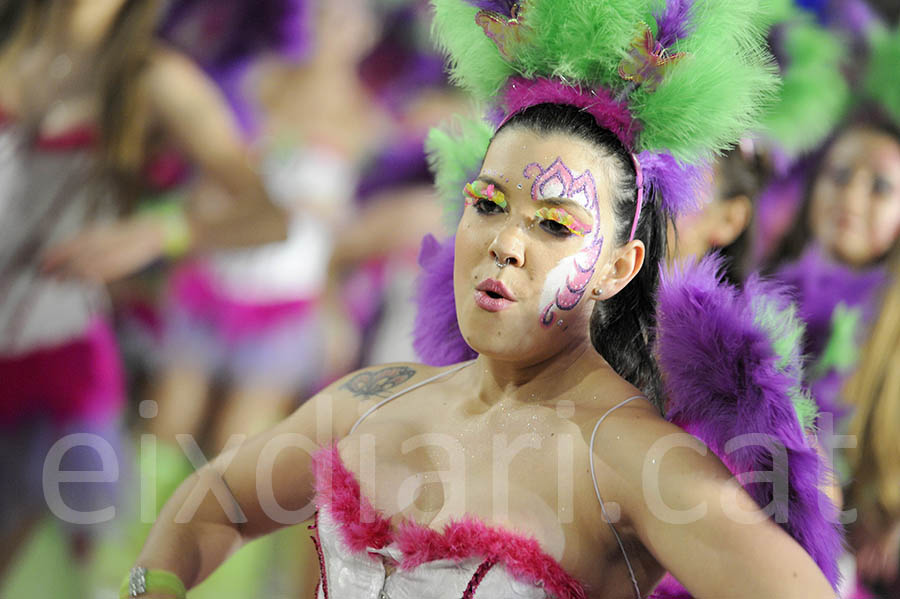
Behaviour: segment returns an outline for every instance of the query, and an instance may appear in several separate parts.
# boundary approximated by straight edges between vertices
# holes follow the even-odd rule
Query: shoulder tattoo
[[[394,366],[375,371],[369,371],[358,373],[340,387],[350,391],[355,396],[365,399],[371,397],[387,397],[391,390],[412,378],[417,372],[408,366]]]

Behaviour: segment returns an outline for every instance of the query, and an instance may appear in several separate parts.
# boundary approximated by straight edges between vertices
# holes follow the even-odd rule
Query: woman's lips
[[[489,312],[499,312],[511,306],[514,302],[505,298],[499,297],[491,297],[486,291],[476,290],[474,293],[475,302],[477,306]]]
[[[485,310],[491,312],[498,312],[507,308],[516,301],[515,297],[505,284],[497,280],[488,278],[477,286],[474,295],[476,305]]]

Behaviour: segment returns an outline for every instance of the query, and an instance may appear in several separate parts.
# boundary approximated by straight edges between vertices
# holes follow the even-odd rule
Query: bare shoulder
[[[335,425],[335,437],[340,438],[346,435],[358,418],[381,401],[387,399],[396,394],[445,373],[456,369],[458,365],[447,367],[437,367],[409,362],[398,362],[367,367],[348,374],[319,392],[313,399],[319,405],[318,409],[325,407],[333,412]]]

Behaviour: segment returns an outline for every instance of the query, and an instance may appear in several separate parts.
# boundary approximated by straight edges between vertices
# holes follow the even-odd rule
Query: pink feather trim
[[[361,494],[360,486],[354,475],[343,465],[336,446],[332,445],[321,449],[314,454],[312,460],[312,470],[315,480],[316,502],[318,507],[327,506],[330,513],[340,525],[344,542],[353,552],[364,552],[369,547],[379,549],[388,545],[392,539],[391,524],[389,519],[383,517]]]
[[[502,96],[506,119],[529,107],[543,103],[549,103],[571,105],[582,109],[591,114],[601,126],[613,132],[628,149],[633,151],[638,124],[630,112],[625,102],[616,101],[608,90],[601,88],[585,90],[570,86],[559,80],[540,78],[531,80],[519,77],[510,78]]]
[[[369,547],[382,548],[395,541],[403,554],[402,568],[411,569],[428,562],[440,559],[462,560],[476,556],[503,565],[510,574],[521,580],[538,584],[560,599],[584,599],[586,595],[583,586],[563,569],[557,561],[543,551],[535,539],[490,526],[472,518],[451,522],[441,532],[410,521],[403,522],[394,533],[389,519],[380,514],[361,493],[358,481],[342,462],[336,446],[321,448],[313,457],[313,469],[318,507],[326,507],[340,525],[343,540],[352,551],[363,552]]]

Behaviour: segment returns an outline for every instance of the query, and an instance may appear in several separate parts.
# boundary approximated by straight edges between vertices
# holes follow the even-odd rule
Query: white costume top
[[[261,176],[272,199],[287,210],[290,217],[287,240],[258,247],[217,253],[211,263],[211,268],[221,289],[230,297],[251,303],[289,301],[317,296],[324,287],[333,243],[334,227],[323,219],[310,212],[309,208],[321,207],[334,211],[345,210],[351,203],[356,186],[356,176],[352,165],[340,155],[325,148],[318,147],[294,148],[287,152],[269,154],[263,159]]]
[[[470,518],[449,523],[442,532],[410,522],[396,528],[361,495],[360,487],[353,474],[343,465],[336,447],[321,449],[314,457],[318,507],[314,539],[320,559],[321,577],[317,599],[573,599],[586,597],[584,587],[563,569],[557,561],[542,550],[536,540]],[[460,370],[471,363],[464,363],[410,387],[380,402],[361,417],[351,431],[380,406],[412,390]],[[632,576],[636,597],[640,597],[628,557],[614,527],[610,523]],[[606,412],[596,424],[594,432],[609,414],[638,397],[632,397]]]
[[[80,337],[96,315],[108,308],[107,296],[102,286],[83,281],[42,275],[39,270],[42,257],[47,249],[78,234],[87,226],[115,216],[116,212],[112,189],[99,178],[93,144],[88,141],[51,147],[27,136],[23,127],[12,121],[0,122],[0,299],[0,356],[18,355],[33,350],[66,342]]]

